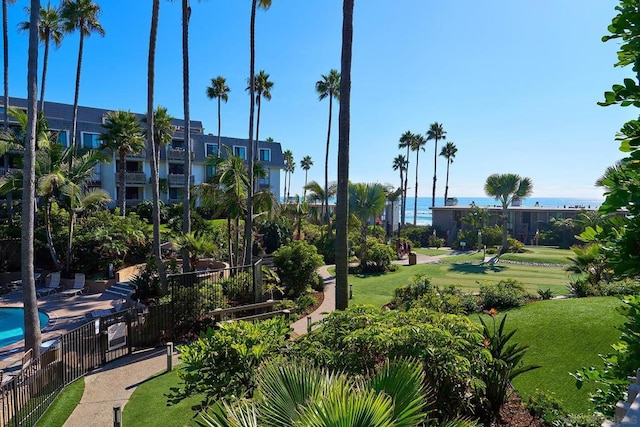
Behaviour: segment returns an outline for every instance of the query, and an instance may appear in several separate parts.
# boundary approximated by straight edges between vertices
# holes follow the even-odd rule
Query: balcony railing
[[[146,159],[147,155],[147,151],[146,149],[142,149],[139,151],[134,153],[130,153],[126,155],[126,158],[135,159]]]
[[[21,170],[18,168],[11,168],[5,169],[4,167],[0,167],[0,176],[3,176],[9,172],[17,171]]]
[[[168,183],[170,187],[174,187],[183,186],[185,185],[185,175],[183,174],[169,174],[168,177]],[[191,177],[190,184],[193,185],[195,178],[192,174]]]
[[[125,172],[125,184],[147,184],[147,177],[145,172]],[[118,172],[115,173],[116,183],[118,183],[120,178]]]
[[[168,160],[179,161],[184,161],[186,157],[186,150],[181,148],[170,148],[167,152],[167,158]],[[194,153],[192,151],[191,156],[193,160],[195,157]]]

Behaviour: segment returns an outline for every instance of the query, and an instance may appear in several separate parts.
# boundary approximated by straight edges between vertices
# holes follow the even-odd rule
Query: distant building
[[[186,178],[184,165],[186,149],[184,134],[185,121],[175,118],[172,123],[174,131],[171,143],[160,150],[159,177],[161,181],[161,199],[166,203],[180,202],[183,198],[184,186]],[[150,183],[151,169],[151,154],[144,149],[139,152],[128,155],[126,159],[125,196],[127,204],[133,205],[153,197]],[[191,152],[192,160],[191,183],[196,185],[207,181],[214,173],[213,167],[206,165],[207,156],[216,155],[220,149],[216,135],[206,134],[201,121],[191,120]],[[98,138],[104,130],[103,125],[109,110],[90,107],[78,106],[78,112],[76,142],[80,149],[96,149],[100,147],[101,142]],[[261,190],[267,188],[280,199],[280,172],[284,167],[284,160],[280,143],[260,141],[258,145],[259,160],[267,169],[267,177],[258,179]],[[58,142],[64,146],[69,146],[73,115],[73,105],[46,101],[45,106],[45,113],[50,130],[57,133]],[[118,189],[117,163],[116,154],[112,153],[113,161],[109,163],[102,163],[96,168],[94,178],[90,185],[105,189],[116,202]],[[247,159],[249,143],[247,139],[221,137],[222,146],[227,147],[237,156]],[[9,105],[26,110],[28,100],[20,98],[10,98]],[[16,167],[18,158],[22,156],[19,151],[8,155],[9,169]],[[0,157],[0,176],[6,173],[2,159]],[[17,122],[10,116],[10,126],[17,126]],[[135,114],[141,119],[147,115]],[[4,112],[3,107],[0,103],[0,112]],[[221,155],[225,156],[225,150],[221,150]]]

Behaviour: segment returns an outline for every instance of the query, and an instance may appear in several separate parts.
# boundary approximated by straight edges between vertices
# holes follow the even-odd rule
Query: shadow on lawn
[[[472,264],[468,263],[458,263],[456,264],[452,264],[449,270],[466,274],[487,274],[489,271],[494,272],[499,272],[503,271],[507,267],[501,266],[491,263]]]

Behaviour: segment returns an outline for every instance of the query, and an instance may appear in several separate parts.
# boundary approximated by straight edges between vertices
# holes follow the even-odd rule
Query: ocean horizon
[[[583,206],[586,208],[597,208],[604,202],[604,198],[600,199],[590,199],[562,197],[548,198],[550,197],[531,197],[522,199],[522,206],[533,206],[537,203],[542,207],[554,207]],[[431,208],[432,197],[417,197],[417,218],[416,225],[431,225],[432,221]],[[495,198],[483,196],[484,197],[457,197],[458,202],[458,206],[465,206],[469,205],[473,202],[477,207],[487,207],[502,206]],[[407,204],[405,218],[405,222],[409,224],[414,224],[414,197],[407,197]],[[436,196],[435,202],[435,206],[444,206],[444,196]]]

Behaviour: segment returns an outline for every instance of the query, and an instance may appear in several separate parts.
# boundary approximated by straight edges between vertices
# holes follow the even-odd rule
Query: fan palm
[[[288,173],[287,197],[287,201],[288,200],[290,196],[291,182],[291,177],[295,170],[295,164],[296,166],[293,156],[292,152],[289,157],[286,158],[286,160],[285,167]]]
[[[359,220],[361,227],[361,238],[360,259],[361,265],[367,264],[366,253],[367,246],[366,242],[369,226],[368,221],[373,218],[375,224],[375,219],[384,209],[386,201],[386,188],[379,183],[371,184],[356,183],[349,186],[349,212]]]
[[[447,164],[446,181],[445,188],[444,201],[443,205],[446,206],[446,202],[448,197],[448,189],[450,165],[453,161],[457,152],[457,148],[454,142],[449,141],[446,145],[441,148],[440,156],[447,158]]]
[[[289,164],[293,161],[293,154],[291,150],[288,149],[283,152],[284,168],[285,173],[284,180],[284,185],[283,196],[286,202],[287,194],[287,179],[290,172]]]
[[[39,111],[44,111],[45,87],[49,53],[50,43],[52,40],[56,48],[60,47],[64,34],[64,29],[61,15],[60,8],[51,6],[49,2],[46,8],[40,6],[39,13],[39,40],[44,43],[44,51],[41,83],[40,106]],[[27,20],[19,24],[19,29],[25,31],[30,28],[30,24]]]
[[[226,83],[226,78],[219,76],[214,79],[211,79],[211,86],[207,87],[206,92],[209,99],[217,99],[217,109],[218,131],[218,151],[217,156],[220,157],[221,149],[221,101],[227,103],[230,90]]]
[[[308,156],[304,156],[300,163],[301,168],[305,171],[305,181],[304,188],[307,185],[308,171],[313,165],[313,162],[311,157],[307,155]],[[307,198],[306,197],[306,187],[303,194],[303,199]]]
[[[99,138],[103,142],[102,147],[117,153],[119,165],[119,182],[118,203],[121,215],[125,216],[126,199],[125,196],[125,182],[126,172],[125,159],[128,154],[136,153],[143,149],[145,145],[145,141],[142,132],[141,126],[135,114],[128,111],[119,110],[114,112],[109,112],[103,125],[105,132],[101,134]]]
[[[328,75],[321,75],[321,80],[317,81],[315,85],[316,92],[318,95],[320,101],[329,98],[329,112],[327,132],[327,136],[325,158],[325,194],[328,194],[328,171],[329,153],[331,132],[332,114],[332,106],[334,98],[338,100],[340,99],[340,74],[336,69],[331,69]],[[325,220],[328,224],[328,198],[322,202],[324,203],[323,212],[325,216]]]
[[[400,179],[400,184],[399,189],[401,193],[402,198],[401,211],[401,223],[404,224],[405,208],[405,199],[404,180],[405,182],[404,174],[408,168],[408,161],[404,155],[399,155],[394,158],[392,166],[394,171],[399,169]]]
[[[259,131],[261,111],[261,102],[262,98],[268,101],[272,99],[271,90],[273,87],[274,83],[268,79],[271,76],[261,69],[254,79],[255,103],[257,107],[256,126],[256,142],[255,146],[257,147],[259,142]],[[255,161],[259,160],[257,148],[255,151]],[[251,89],[248,86],[246,90]]]
[[[437,155],[438,141],[446,139],[446,132],[444,129],[442,124],[437,122],[433,122],[430,126],[427,132],[427,140],[434,140],[434,173],[433,178],[432,201],[432,207],[436,206],[435,205],[435,197],[437,176],[436,172],[437,166]]]
[[[507,229],[508,225],[508,208],[511,204],[514,198],[518,198],[522,199],[531,195],[532,191],[532,182],[530,178],[526,177],[521,177],[516,174],[509,173],[505,174],[493,174],[488,177],[485,183],[484,189],[486,194],[493,197],[501,203],[502,207],[502,246],[501,253],[505,253],[508,249],[508,233]]]
[[[78,31],[80,35],[79,43],[76,76],[71,137],[71,147],[76,148],[77,118],[78,112],[79,92],[84,43],[85,37],[89,37],[92,33],[96,33],[101,36],[105,36],[105,31],[99,21],[98,18],[101,12],[100,6],[91,0],[64,0],[61,6],[61,15],[65,31],[70,32]]]
[[[405,156],[407,173],[406,173],[404,178],[403,193],[403,202],[401,212],[401,227],[404,227],[405,223],[406,209],[407,200],[408,180],[408,170],[410,153],[412,142],[415,137],[413,133],[409,131],[405,131],[401,136],[399,140],[398,148],[401,149],[406,148],[407,152]]]
[[[424,145],[426,145],[427,141],[422,135],[418,134],[414,134],[411,143],[411,150],[416,152],[416,164],[415,168],[416,174],[415,188],[414,207],[414,225],[417,225],[417,212],[418,190],[418,182],[419,160],[419,154],[420,150],[425,151]]]
[[[327,188],[328,192],[329,193],[325,193],[325,188],[320,184],[314,180],[308,183],[304,188],[304,192],[309,192],[308,200],[312,203],[321,204],[323,210],[324,208],[324,202],[327,198],[331,198],[335,196],[337,191],[337,182],[330,182]],[[324,218],[324,211],[322,211],[320,218]]]

